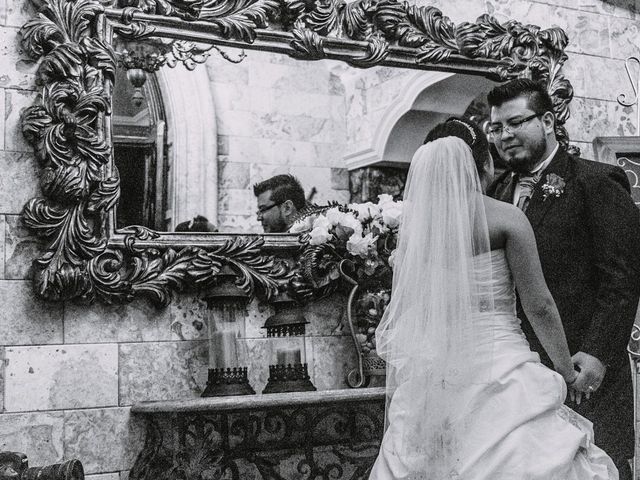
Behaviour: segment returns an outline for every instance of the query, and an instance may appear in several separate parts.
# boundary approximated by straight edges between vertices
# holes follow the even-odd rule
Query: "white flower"
[[[320,228],[325,230],[328,231],[331,229],[332,225],[330,221],[324,215],[320,215],[313,221],[312,226],[313,229]]]
[[[357,212],[357,218],[362,222],[366,221],[374,217],[380,213],[380,208],[376,205],[371,202],[360,203],[348,204],[348,208],[356,212]]]
[[[353,230],[353,232],[362,232],[362,223],[357,219],[353,213],[340,211],[337,207],[335,207],[328,210],[324,214],[328,225],[327,230],[331,230],[331,227],[341,226]],[[314,225],[314,227],[318,225]]]
[[[327,229],[320,226],[313,228],[310,233],[310,238],[309,243],[312,245],[320,245],[325,243],[329,241],[334,236],[329,233]]]
[[[299,233],[308,231],[312,229],[314,221],[314,217],[315,216],[311,215],[306,217],[295,222],[289,229],[289,233]]]
[[[382,208],[383,207],[387,204],[390,203],[394,203],[393,198],[391,195],[387,194],[381,194],[379,195],[378,196],[378,206]]]
[[[338,223],[344,227],[351,228],[355,233],[362,234],[362,225],[360,221],[351,213],[343,213]]]
[[[385,225],[386,225],[390,228],[394,228],[399,225],[402,213],[402,202],[392,202],[384,205],[382,209],[382,219]]]
[[[377,236],[373,237],[372,233],[369,233],[363,237],[360,233],[354,233],[349,239],[346,246],[349,253],[355,256],[359,256],[365,258],[367,257],[371,249],[375,244],[378,238]]]
[[[339,224],[341,219],[344,214],[340,211],[338,207],[334,207],[329,209],[324,213],[324,215],[328,221],[332,226]]]

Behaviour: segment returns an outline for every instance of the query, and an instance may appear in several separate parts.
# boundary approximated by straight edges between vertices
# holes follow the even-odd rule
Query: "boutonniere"
[[[543,193],[543,201],[551,196],[560,197],[564,193],[564,189],[566,184],[563,178],[553,173],[547,175],[545,183],[541,186]]]

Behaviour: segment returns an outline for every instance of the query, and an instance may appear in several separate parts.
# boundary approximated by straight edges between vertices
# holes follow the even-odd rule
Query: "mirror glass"
[[[112,126],[115,160],[120,174],[121,196],[116,216],[117,228],[138,224],[162,232],[184,231],[258,233],[264,232],[256,214],[257,204],[252,185],[278,174],[292,174],[300,180],[308,202],[322,204],[332,201],[343,203],[373,199],[380,193],[401,194],[410,158],[432,126],[450,116],[466,114],[481,123],[487,118],[486,93],[494,83],[484,77],[383,67],[360,70],[332,60],[308,62],[273,53],[214,47],[207,52],[207,60],[190,71],[180,62],[173,69],[165,65],[151,74],[119,66],[114,87]]]

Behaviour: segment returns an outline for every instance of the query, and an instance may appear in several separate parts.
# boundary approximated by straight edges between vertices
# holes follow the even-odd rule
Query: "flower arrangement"
[[[291,227],[290,232],[301,234],[301,241],[307,245],[308,255],[302,257],[308,260],[302,269],[308,272],[313,288],[319,290],[331,284],[335,285],[341,278],[361,293],[353,301],[352,323],[355,328],[354,336],[361,346],[360,350],[364,353],[375,350],[374,332],[388,302],[391,288],[393,255],[402,213],[402,201],[394,201],[391,195],[381,194],[377,203],[369,202],[344,205],[335,204],[317,208],[306,213]]]
[[[291,226],[290,233],[301,233],[303,242],[313,246],[323,246],[334,251],[339,259],[350,260],[352,270],[351,277],[360,284],[390,278],[391,270],[389,259],[394,250],[402,209],[402,201],[394,201],[390,194],[381,194],[377,203],[370,202],[346,205],[330,205],[306,214]]]

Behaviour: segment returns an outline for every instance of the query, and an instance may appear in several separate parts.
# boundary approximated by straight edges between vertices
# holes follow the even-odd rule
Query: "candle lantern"
[[[243,365],[238,346],[241,338],[245,337],[246,306],[250,297],[232,282],[236,275],[226,266],[217,276],[218,284],[207,291],[204,298],[207,303],[207,307],[209,347],[209,360],[208,379],[206,388],[202,397],[252,394],[256,393],[248,382],[248,367]]]
[[[268,382],[262,393],[272,393],[298,391],[316,391],[316,389],[309,378],[305,344],[305,327],[308,322],[295,302],[285,294],[281,294],[271,302],[275,310],[275,314],[267,319],[263,327],[266,329],[269,340],[269,355],[270,361]]]

